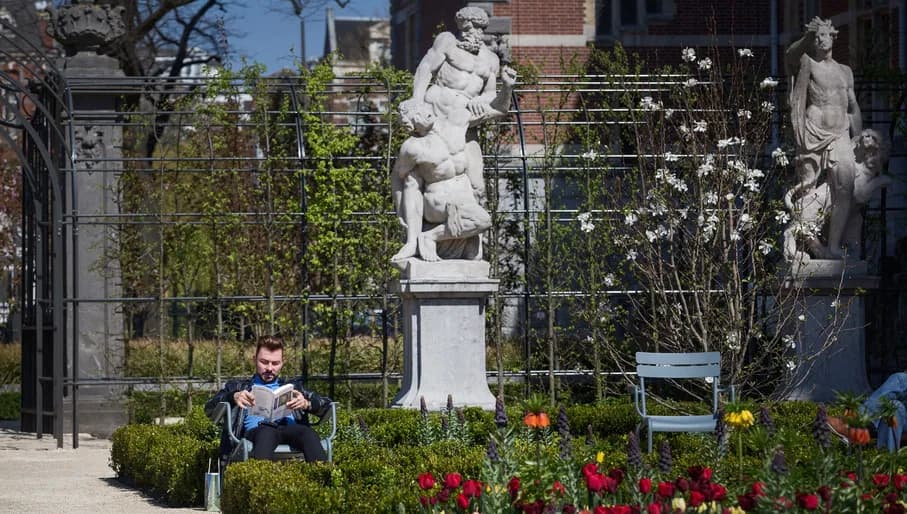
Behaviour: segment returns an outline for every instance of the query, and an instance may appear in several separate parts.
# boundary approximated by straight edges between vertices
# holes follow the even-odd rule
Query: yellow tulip
[[[598,464],[601,464],[603,461],[604,457],[604,453],[602,451],[598,451],[600,452],[597,452],[596,457],[595,459]]]
[[[678,511],[682,512],[686,511],[686,504],[684,498],[680,497],[674,497],[671,502],[671,506],[673,511]]]

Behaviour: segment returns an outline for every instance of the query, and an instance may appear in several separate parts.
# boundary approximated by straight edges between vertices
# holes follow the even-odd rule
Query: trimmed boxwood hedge
[[[5,420],[12,420],[19,419],[20,415],[21,393],[17,392],[2,392],[0,395],[0,419]]]
[[[488,434],[494,430],[493,413],[471,408],[463,411],[469,423],[469,441],[444,441],[422,446],[417,441],[418,411],[397,409],[364,409],[351,412],[343,409],[338,410],[339,435],[335,442],[333,464],[279,463],[255,461],[231,464],[224,475],[222,506],[224,512],[341,512],[353,513],[396,512],[401,504],[409,513],[418,510],[415,480],[419,473],[429,471],[439,475],[455,471],[467,476],[477,476],[483,461]],[[216,459],[218,444],[217,430],[197,407],[188,416],[185,423],[176,426],[128,425],[117,430],[113,439],[112,466],[119,476],[173,505],[201,505],[204,473],[210,459]],[[602,451],[607,467],[624,465],[628,433],[634,430],[638,421],[632,405],[625,399],[614,399],[600,404],[568,406],[566,410],[574,437],[575,460],[579,463]],[[785,402],[772,406],[772,412],[781,437],[786,443],[788,465],[794,467],[815,457],[815,447],[809,430],[816,411],[816,405],[808,402]],[[676,470],[703,463],[708,454],[704,449],[712,447],[712,434],[656,434],[656,447],[665,439],[670,441]],[[762,458],[754,441],[747,439],[745,443],[744,467],[751,469],[761,465]],[[359,416],[366,422],[370,436],[367,441],[356,437]],[[519,423],[521,412],[516,407],[507,409],[512,425]],[[722,464],[736,467],[735,455],[727,455]],[[651,465],[657,466],[658,451],[645,457]],[[587,426],[592,428],[592,445],[586,446]],[[436,413],[431,415],[432,423],[439,422]],[[656,412],[670,407],[655,406]]]
[[[183,423],[171,426],[132,424],[118,428],[112,436],[111,465],[119,478],[166,501],[169,505],[200,505],[204,490],[204,477],[209,460],[217,461],[219,444],[217,429],[204,414],[200,408],[196,408],[188,415]]]

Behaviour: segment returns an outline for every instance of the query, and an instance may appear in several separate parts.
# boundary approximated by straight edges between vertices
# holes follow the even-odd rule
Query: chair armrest
[[[225,402],[218,402],[214,409],[209,413],[209,417],[214,424],[218,424],[221,423],[225,415],[229,417],[230,405]]]
[[[635,409],[639,416],[643,417],[647,416],[643,409],[640,408],[640,400],[643,393],[639,387],[635,385],[631,385],[631,396],[632,394]]]
[[[324,438],[330,440],[331,440],[335,437],[337,429],[336,414],[337,402],[331,401],[319,415],[315,414],[319,419],[311,425],[315,426],[322,424],[325,420],[330,419],[331,427],[331,433]]]
[[[221,412],[221,416],[225,421],[225,429],[229,437],[234,444],[240,443],[240,440],[234,427],[233,412],[232,406],[227,402],[220,402],[214,412],[216,413]],[[236,422],[240,424],[242,423],[242,410],[239,410],[239,416]]]

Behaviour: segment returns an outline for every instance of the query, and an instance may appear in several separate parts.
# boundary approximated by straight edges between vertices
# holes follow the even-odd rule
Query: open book
[[[250,409],[250,415],[263,417],[268,421],[276,420],[287,416],[290,412],[286,405],[292,398],[293,384],[285,384],[273,390],[265,386],[258,385],[254,385],[251,391],[255,398],[254,404]]]

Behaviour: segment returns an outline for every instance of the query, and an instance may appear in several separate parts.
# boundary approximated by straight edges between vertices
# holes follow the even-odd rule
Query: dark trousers
[[[262,424],[251,431],[244,436],[253,442],[253,446],[250,457],[254,459],[273,460],[276,447],[280,444],[288,444],[294,449],[303,451],[306,462],[326,461],[327,457],[318,435],[312,427],[303,424],[273,425],[266,425]]]

